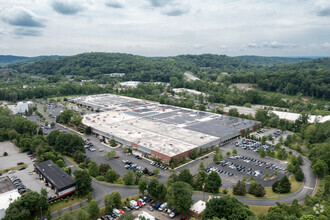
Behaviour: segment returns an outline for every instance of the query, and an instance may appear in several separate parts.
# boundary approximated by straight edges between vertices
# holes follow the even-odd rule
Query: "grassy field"
[[[0,173],[4,174],[11,170],[17,170],[22,167],[25,167],[26,169],[27,165],[25,164],[21,165],[20,165],[13,167],[1,170],[0,169]]]
[[[270,207],[271,206],[249,206],[252,212],[257,216],[261,214],[265,214],[265,215],[267,214]]]
[[[66,207],[69,207],[75,204],[82,202],[87,198],[83,197],[79,197],[75,196],[75,197],[72,198],[74,199],[69,198],[67,202],[64,198],[64,200],[60,202],[49,206],[49,209],[50,213],[51,213],[61,210]]]

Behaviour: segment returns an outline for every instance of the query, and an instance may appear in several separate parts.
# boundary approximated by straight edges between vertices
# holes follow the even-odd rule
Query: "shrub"
[[[3,156],[8,156],[8,154],[9,153],[5,152],[4,151]]]
[[[98,176],[95,178],[99,181],[105,181],[105,177],[103,176]]]

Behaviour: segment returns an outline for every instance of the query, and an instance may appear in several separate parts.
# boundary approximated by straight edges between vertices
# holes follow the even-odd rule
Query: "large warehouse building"
[[[258,122],[252,120],[248,120],[211,113],[172,106],[165,105],[154,102],[110,94],[95,95],[73,98],[70,101],[87,107],[91,109],[100,111],[99,113],[84,115],[83,124],[92,127],[92,131],[101,138],[110,139],[114,138],[116,141],[140,151],[145,154],[161,158],[164,162],[176,158],[180,160],[182,156],[189,157],[190,153],[194,150],[198,153],[202,149],[218,146],[240,136],[241,132],[248,129],[253,130]]]
[[[62,197],[70,194],[76,191],[76,186],[75,182],[71,176],[70,176],[54,163],[52,161],[48,160],[35,164],[34,163],[36,173],[39,174],[39,178],[41,179],[52,188],[59,197]]]

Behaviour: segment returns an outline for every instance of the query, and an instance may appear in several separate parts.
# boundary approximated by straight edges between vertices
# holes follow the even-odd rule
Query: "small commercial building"
[[[199,200],[199,201],[192,205],[190,209],[189,208],[189,213],[190,215],[195,217],[196,218],[200,218],[202,214],[206,207],[206,202],[205,202],[201,200]]]
[[[14,185],[8,177],[1,177],[0,180],[0,219],[4,218],[6,209],[9,207],[10,203],[14,202],[16,199],[20,197],[20,195],[18,192],[18,191]]]
[[[35,164],[34,163],[36,173],[39,174],[39,178],[43,180],[46,184],[47,185],[51,187],[59,197],[63,197],[70,194],[74,193],[76,190],[76,185],[74,179],[70,176],[54,163],[50,160],[48,160]]]

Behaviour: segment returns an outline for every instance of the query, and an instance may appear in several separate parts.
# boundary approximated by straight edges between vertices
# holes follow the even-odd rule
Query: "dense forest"
[[[238,58],[221,55],[204,54],[202,55],[182,55],[173,57],[151,58],[127,54],[115,53],[86,53],[73,56],[63,57],[56,59],[45,59],[32,62],[21,62],[8,65],[5,70],[16,74],[16,78],[24,78],[29,81],[28,76],[40,76],[45,79],[43,83],[56,83],[60,81],[67,81],[64,76],[75,76],[74,80],[78,82],[83,79],[93,79],[100,83],[106,84],[115,81],[105,74],[116,73],[125,73],[125,76],[117,81],[135,80],[145,82],[171,82],[171,87],[182,87],[184,83],[183,72],[189,71],[200,77],[203,81],[210,82],[208,81],[217,82],[227,87],[233,83],[248,83],[255,84],[262,90],[269,92],[279,92],[284,94],[308,96],[324,100],[329,100],[330,94],[329,81],[330,83],[330,58],[317,59],[290,64],[280,65],[273,65],[269,67],[251,64]],[[18,83],[7,80],[4,75],[0,75],[0,87],[10,87],[10,85],[18,85]],[[207,85],[210,87],[202,90],[204,92],[213,92],[212,85]],[[271,58],[262,58],[266,60]]]
[[[54,56],[44,56],[30,57],[20,56],[4,55],[0,55],[0,65],[3,65],[18,62],[30,62],[45,59],[56,59],[60,57],[61,56],[52,55]]]
[[[240,59],[241,60],[254,65],[269,66],[273,66],[283,64],[287,64],[296,63],[301,61],[305,61],[314,59],[316,58],[308,57],[299,57],[295,58],[287,57],[271,57],[255,56],[251,56],[248,55],[244,56],[237,56],[236,58]]]

